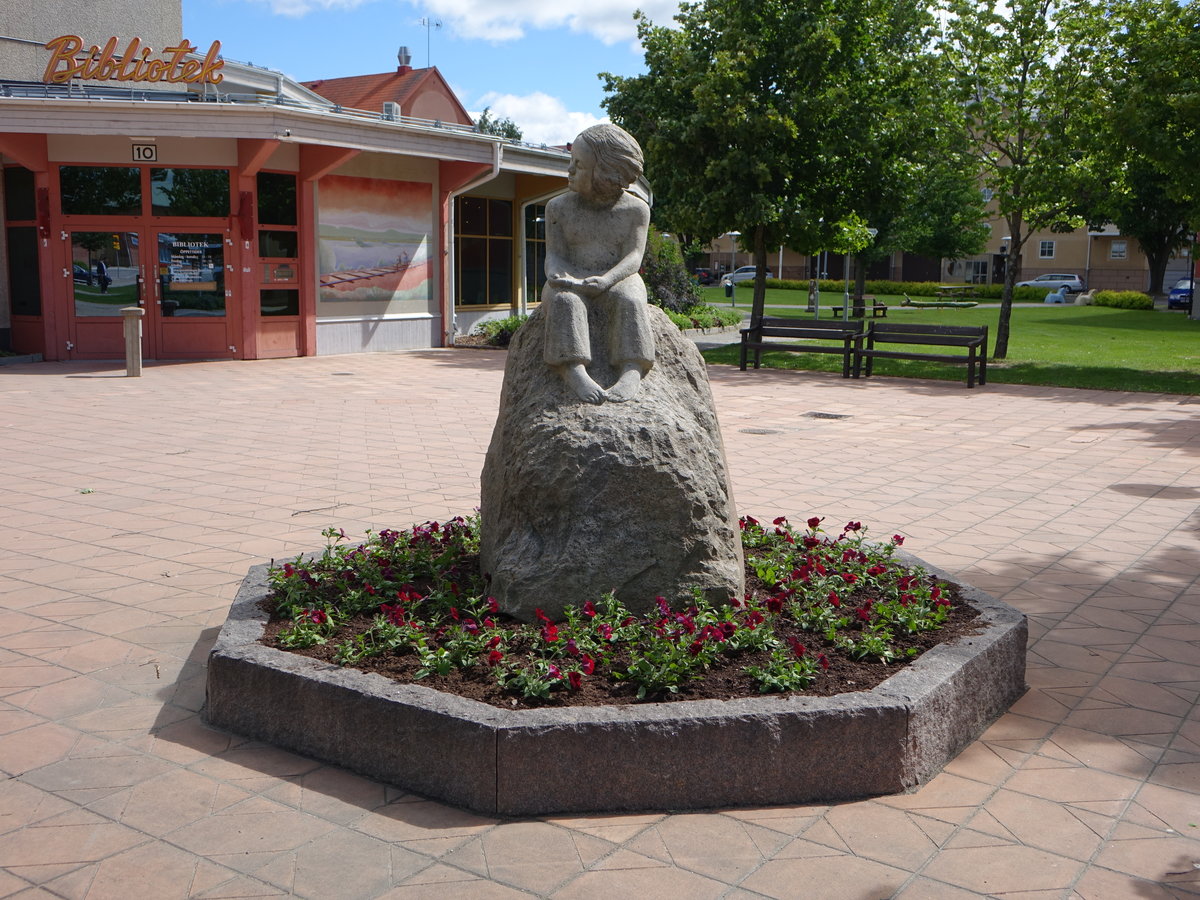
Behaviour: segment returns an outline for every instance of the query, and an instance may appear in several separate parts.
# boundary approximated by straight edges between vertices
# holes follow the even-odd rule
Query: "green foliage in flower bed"
[[[1133,291],[1121,291],[1103,290],[1095,293],[1093,297],[1093,305],[1120,309],[1139,310],[1151,310],[1155,307],[1152,298],[1144,293]]]
[[[733,309],[723,309],[703,304],[699,304],[685,310],[681,313],[665,310],[668,316],[674,324],[682,330],[698,328],[713,328],[740,324],[742,317],[740,313]]]
[[[475,325],[472,333],[486,335],[488,343],[495,346],[504,347],[508,346],[517,330],[528,320],[529,316],[517,314],[500,319],[491,319],[481,321]]]
[[[423,524],[403,532],[384,530],[355,546],[345,542],[345,532],[329,529],[324,553],[270,568],[269,581],[274,614],[290,623],[276,636],[280,647],[299,649],[326,644],[343,632],[334,653],[335,662],[348,666],[381,654],[413,655],[419,660],[418,679],[463,670],[487,673],[507,694],[544,700],[559,692],[571,693],[593,678],[631,684],[640,700],[674,693],[719,661],[753,656],[757,663],[741,668],[745,680],[762,692],[804,690],[830,665],[829,654],[887,664],[916,655],[916,648],[900,649],[901,638],[940,628],[951,612],[947,586],[899,563],[893,553],[904,540],[898,534],[883,544],[870,543],[861,522],[848,522],[836,537],[826,534],[815,516],[799,531],[781,517],[768,527],[749,517],[740,521],[748,568],[760,582],[754,591],[725,605],[711,605],[698,594],[688,609],[671,609],[660,597],[652,614],[637,617],[611,595],[567,609],[565,622],[554,623],[538,611],[536,624],[521,624],[501,614],[478,569],[478,522],[461,518]],[[354,620],[363,624],[348,638],[341,627]]]

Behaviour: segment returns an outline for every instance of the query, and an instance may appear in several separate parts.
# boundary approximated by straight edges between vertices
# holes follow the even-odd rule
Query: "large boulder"
[[[743,559],[724,451],[704,362],[696,348],[657,307],[647,309],[657,357],[633,398],[625,402],[587,403],[577,398],[543,358],[545,318],[539,309],[517,333],[509,349],[499,413],[483,471],[481,506],[481,564],[491,579],[490,592],[506,612],[530,621],[539,607],[552,619],[561,619],[564,605],[581,605],[611,591],[634,612],[645,612],[662,596],[675,606],[687,604],[697,588],[712,601],[724,602],[744,591]],[[601,300],[590,303],[589,320],[593,359],[587,370],[604,388],[612,385],[618,374],[608,362],[608,306]]]

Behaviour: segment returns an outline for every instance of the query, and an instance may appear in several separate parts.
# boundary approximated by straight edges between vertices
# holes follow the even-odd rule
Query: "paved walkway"
[[[298,896],[312,898],[684,897],[951,900],[980,896],[1114,900],[1200,896],[1200,515],[1200,402],[1192,398],[995,385],[968,391],[960,384],[878,378],[854,382],[820,374],[714,369],[711,374],[741,511],[863,520],[876,535],[906,534],[906,548],[1026,611],[1032,624],[1028,694],[941,774],[914,794],[832,805],[496,820],[466,813],[203,725],[205,657],[247,566],[316,547],[326,525],[355,534],[471,510],[500,387],[502,354],[462,350],[249,362],[149,365],[141,379],[126,379],[113,365],[43,364],[0,368],[0,773],[0,897],[134,898]]]

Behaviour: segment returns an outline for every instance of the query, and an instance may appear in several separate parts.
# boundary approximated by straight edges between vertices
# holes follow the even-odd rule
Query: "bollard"
[[[123,319],[127,377],[140,377],[142,368],[142,318],[145,312],[143,308],[137,307],[120,309]]]

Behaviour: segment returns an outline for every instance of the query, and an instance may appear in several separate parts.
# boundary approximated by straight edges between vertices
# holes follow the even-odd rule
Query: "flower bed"
[[[782,516],[767,527],[748,517],[740,521],[749,591],[717,607],[698,597],[687,609],[673,610],[660,597],[655,614],[636,618],[612,595],[567,608],[565,622],[553,622],[539,611],[537,623],[523,624],[502,615],[478,568],[476,522],[462,519],[421,525],[405,532],[386,530],[350,546],[341,531],[326,531],[326,550],[315,558],[300,558],[269,570],[271,622],[265,640],[270,645],[321,660],[433,687],[502,707],[617,704],[677,698],[727,698],[777,692],[806,692],[822,695],[872,687],[946,637],[968,633],[977,611],[955,599],[954,587],[896,559],[902,536],[875,545],[860,522],[848,522],[834,538],[814,516],[799,533]]]

